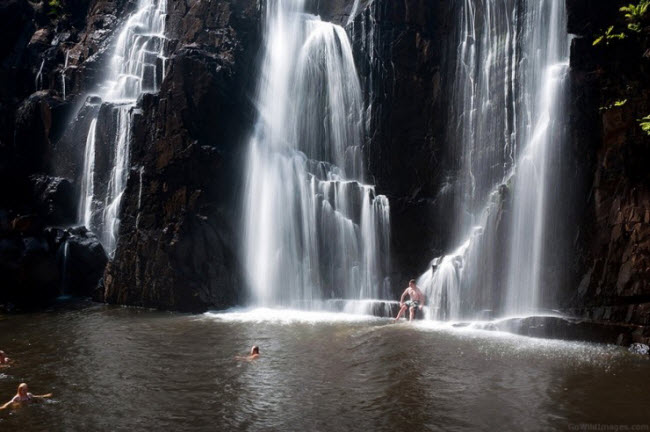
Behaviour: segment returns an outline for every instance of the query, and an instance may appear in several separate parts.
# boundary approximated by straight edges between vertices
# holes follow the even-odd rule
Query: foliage
[[[51,19],[55,19],[60,17],[62,16],[64,7],[63,6],[62,0],[49,0],[47,4],[47,14]]]
[[[641,23],[643,19],[650,9],[650,0],[640,0],[639,4],[635,5],[634,4],[630,4],[621,8],[620,11],[625,14],[625,18],[628,23],[628,29],[637,33],[641,31],[642,27]]]
[[[604,33],[596,38],[593,43],[594,47],[604,42],[608,47],[611,41],[625,39],[629,36],[640,43],[643,35],[639,35],[644,31],[644,26],[650,16],[650,0],[638,0],[637,4],[630,3],[629,5],[621,7],[619,10],[623,15],[624,19],[627,24],[627,31],[632,33],[626,34],[624,30],[619,32],[616,30],[614,25],[610,26]],[[606,106],[600,107],[600,111],[606,111],[615,108],[619,108],[625,105],[629,100],[625,99],[616,101]],[[639,124],[643,131],[650,135],[650,115],[638,120]],[[628,86],[628,95],[632,91]]]
[[[602,111],[606,111],[609,110],[613,108],[618,108],[623,106],[629,101],[626,99],[624,100],[620,100],[616,101],[611,104],[607,106],[600,107],[601,112]]]
[[[606,45],[609,45],[611,40],[623,40],[628,36],[623,32],[618,33],[614,33],[614,26],[610,26],[604,34],[595,39],[593,43],[594,46],[598,45],[605,40]]]
[[[642,129],[649,135],[650,135],[650,115],[638,120]]]
[[[624,16],[628,30],[639,34],[643,28],[642,23],[650,11],[650,0],[639,0],[639,4],[631,4],[621,7],[620,11]],[[627,36],[624,31],[619,32],[615,32],[615,26],[610,26],[604,33],[596,38],[593,43],[594,46],[601,44],[604,41],[606,45],[610,45],[610,41],[625,39]]]

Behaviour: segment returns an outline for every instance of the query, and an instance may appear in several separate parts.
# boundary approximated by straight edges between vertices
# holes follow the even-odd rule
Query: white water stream
[[[117,38],[115,50],[106,73],[106,78],[100,87],[100,97],[104,106],[111,110],[111,116],[107,118],[96,118],[92,120],[86,141],[84,168],[79,208],[79,221],[97,234],[108,253],[113,255],[118,237],[120,203],[129,174],[129,157],[131,133],[131,115],[140,95],[146,92],[157,92],[160,86],[160,81],[164,75],[164,65],[166,45],[165,29],[166,9],[166,0],[139,0],[136,11],[127,19]],[[97,172],[96,157],[109,153],[110,174]],[[97,140],[98,122],[112,123],[110,129],[115,131],[115,135]],[[111,149],[100,149],[96,147],[100,142],[104,145],[110,145]],[[104,178],[108,178],[107,185],[97,180]]]
[[[251,139],[248,160],[245,211],[245,260],[253,304],[266,306],[293,305],[303,308],[317,307],[321,300],[333,298],[354,299],[382,298],[388,294],[389,204],[386,198],[375,193],[374,186],[365,183],[362,144],[364,131],[362,94],[347,34],[340,26],[321,21],[319,17],[305,13],[303,0],[267,0],[265,14],[265,50],[257,97],[260,119]]]

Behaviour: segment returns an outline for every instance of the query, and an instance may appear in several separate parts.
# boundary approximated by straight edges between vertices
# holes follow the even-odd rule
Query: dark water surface
[[[294,430],[316,431],[379,430],[404,431],[439,430],[570,430],[580,424],[645,425],[650,423],[650,359],[630,354],[617,347],[541,340],[474,330],[455,330],[433,325],[388,325],[388,321],[292,312],[279,322],[279,314],[260,311],[241,314],[191,316],[132,309],[97,306],[81,310],[0,317],[0,347],[18,362],[0,375],[0,395],[3,402],[13,396],[18,383],[27,381],[33,394],[54,392],[52,402],[0,413],[0,430],[40,431],[185,430],[253,431]],[[261,345],[262,358],[250,363],[233,360],[253,344]]]

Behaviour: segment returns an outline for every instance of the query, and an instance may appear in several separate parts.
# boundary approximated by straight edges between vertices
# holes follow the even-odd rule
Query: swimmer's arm
[[[235,356],[234,359],[240,361],[249,361],[251,360],[251,356]]]
[[[3,410],[7,408],[13,404],[14,399],[13,399],[8,402],[1,406],[0,405],[0,410]]]
[[[43,399],[50,398],[54,395],[51,393],[47,393],[49,394],[39,395],[32,395],[32,397],[38,399]]]

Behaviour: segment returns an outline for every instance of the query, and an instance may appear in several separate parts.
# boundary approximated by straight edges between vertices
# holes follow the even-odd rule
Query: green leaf
[[[645,131],[649,136],[650,134],[650,115],[638,120],[643,131]]]

